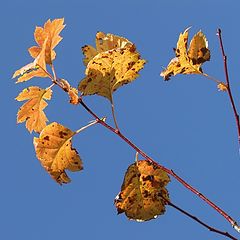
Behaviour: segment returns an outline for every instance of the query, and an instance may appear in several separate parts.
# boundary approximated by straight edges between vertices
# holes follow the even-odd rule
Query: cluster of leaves
[[[58,184],[70,183],[70,179],[66,173],[66,170],[75,171],[79,171],[83,169],[82,161],[78,153],[72,146],[71,140],[74,135],[81,131],[73,131],[55,121],[47,125],[48,120],[43,110],[46,108],[47,104],[46,100],[50,100],[52,96],[52,88],[56,85],[60,86],[63,90],[69,94],[71,104],[78,104],[81,100],[82,96],[96,94],[107,98],[113,104],[113,92],[123,85],[131,82],[138,77],[138,73],[143,67],[145,62],[137,51],[135,45],[125,38],[111,34],[106,34],[100,31],[96,35],[96,47],[85,45],[82,49],[84,56],[83,61],[86,67],[86,77],[79,82],[78,89],[71,86],[67,80],[57,78],[53,66],[53,62],[56,57],[56,53],[54,49],[63,38],[58,34],[64,29],[64,19],[56,19],[52,21],[48,20],[43,27],[36,27],[34,34],[35,40],[38,45],[29,48],[28,50],[34,61],[21,68],[14,73],[13,78],[18,77],[17,83],[24,82],[29,80],[34,77],[50,78],[52,82],[48,88],[43,89],[38,86],[31,86],[23,90],[15,99],[19,101],[27,101],[20,108],[17,115],[17,123],[26,122],[26,127],[30,132],[34,131],[40,135],[34,138],[34,145],[37,157],[45,169]],[[116,197],[115,204],[119,213],[125,212],[129,218],[143,221],[151,219],[164,212],[166,203],[169,198],[165,186],[170,180],[167,174],[156,166],[145,160],[137,161],[129,167],[126,173],[121,193]],[[52,69],[52,75],[48,70],[48,66]],[[78,95],[80,90],[81,96]]]
[[[119,36],[108,33],[97,32],[95,42],[96,46],[86,45],[81,49],[84,55],[83,63],[86,67],[85,76],[79,83],[77,88],[72,87],[67,80],[56,77],[53,62],[56,57],[55,47],[59,44],[62,39],[60,35],[65,26],[64,19],[56,19],[52,21],[48,20],[43,27],[36,27],[34,36],[37,46],[30,47],[28,50],[34,61],[21,68],[14,73],[13,78],[17,77],[17,83],[28,81],[34,77],[49,78],[52,83],[46,88],[42,88],[38,86],[31,86],[23,90],[16,98],[17,101],[26,101],[20,108],[17,115],[17,123],[26,122],[26,127],[30,133],[34,131],[35,133],[40,134],[33,141],[37,157],[44,168],[58,184],[62,184],[71,182],[65,170],[75,171],[79,171],[83,169],[83,163],[77,151],[72,146],[72,137],[77,134],[87,127],[94,124],[92,123],[78,130],[74,131],[56,122],[53,122],[47,125],[48,120],[43,110],[48,106],[46,100],[51,100],[54,86],[57,86],[69,94],[70,103],[75,105],[82,104],[82,97],[86,95],[91,95],[95,94],[107,98],[113,106],[113,93],[120,87],[131,82],[137,78],[139,71],[143,68],[146,61],[142,59],[134,44],[127,39]],[[115,203],[118,213],[125,213],[128,218],[140,221],[145,221],[155,218],[165,212],[165,205],[171,202],[166,187],[170,180],[168,174],[158,165],[148,159],[140,160],[136,157],[135,162],[127,168],[121,190],[115,199]],[[209,76],[202,71],[202,64],[210,59],[210,53],[207,40],[204,34],[200,30],[191,40],[189,48],[187,48],[189,28],[179,35],[179,37],[175,51],[176,56],[170,62],[166,69],[160,74],[165,80],[169,80],[172,75],[183,74],[199,74]],[[221,82],[217,81],[218,88],[223,91],[227,91],[228,86]],[[97,118],[95,123],[105,120]],[[115,120],[116,130],[119,130]]]

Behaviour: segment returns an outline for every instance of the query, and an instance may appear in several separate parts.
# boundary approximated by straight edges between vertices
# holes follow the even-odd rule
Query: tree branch
[[[81,98],[80,104],[88,111],[86,112],[88,112],[99,121],[99,123],[117,135],[130,146],[140,154],[151,163],[156,165],[164,171],[173,177],[185,187],[199,197],[219,213],[237,230],[239,228],[237,222],[233,219],[224,211],[196,189],[186,182],[180,177],[172,170],[165,167],[161,165],[155,161],[138,147],[127,138],[120,132],[116,129],[115,129],[99,118],[83,101]]]
[[[212,227],[207,224],[195,216],[186,211],[179,207],[174,204],[168,200],[166,199],[162,196],[161,196],[168,204],[170,206],[174,208],[178,211],[182,213],[192,219],[197,222],[201,225],[208,229],[209,231],[217,233],[221,235],[223,235],[233,240],[237,240],[237,238],[236,238],[228,233],[229,232],[224,232],[218,229]]]
[[[220,47],[222,55],[224,66],[225,77],[227,86],[227,90],[228,94],[231,104],[234,114],[237,128],[238,132],[238,142],[240,146],[240,128],[239,119],[239,115],[236,108],[234,100],[232,95],[230,83],[228,71],[227,60],[227,56],[225,54],[222,38],[221,29],[217,29],[217,35],[219,39]]]

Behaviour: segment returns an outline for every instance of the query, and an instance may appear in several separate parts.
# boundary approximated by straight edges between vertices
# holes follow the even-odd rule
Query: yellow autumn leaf
[[[67,174],[66,174],[65,170],[69,170],[73,172],[82,170],[83,168],[81,159],[76,150],[72,146],[72,138],[76,133],[56,122],[53,122],[45,127],[40,134],[38,138],[34,138],[34,145],[37,157],[46,171],[50,174],[53,179],[59,184],[68,183],[71,181]]]
[[[51,64],[53,60],[54,60],[56,56],[56,51],[55,53],[54,49],[59,43],[62,39],[63,38],[59,35],[65,26],[63,23],[64,23],[64,18],[60,18],[62,19],[56,19],[52,21],[50,19],[45,23],[43,28],[41,27],[36,27],[34,34],[34,36],[35,40],[38,45],[39,46],[34,46],[29,48],[28,50],[30,54],[33,58],[36,58],[42,50],[44,41],[47,39],[45,54],[45,60],[47,64]]]
[[[47,89],[42,89],[36,86],[31,86],[31,87],[24,89],[16,98],[17,101],[22,101],[29,100],[21,106],[17,114],[17,123],[21,123],[26,121],[26,127],[30,133],[31,132],[34,131],[40,133],[44,127],[45,127],[48,120],[44,112],[43,111],[46,107],[48,105],[45,100],[50,100],[52,95],[52,91],[51,89],[45,90]]]
[[[123,48],[127,46],[131,46],[133,44],[127,39],[110,33],[106,34],[102,32],[98,32],[96,35],[96,39],[95,40],[96,44],[96,48],[90,45],[86,45],[83,47],[82,48],[83,53],[85,56],[84,60],[83,61],[86,66],[90,61],[92,59],[98,54],[102,52],[103,52],[117,48]]]
[[[125,212],[126,216],[130,219],[140,221],[146,221],[155,218],[159,215],[164,214],[165,210],[166,200],[169,200],[168,190],[164,187],[169,183],[170,179],[168,175],[162,170],[158,167],[145,160],[137,161],[134,164],[130,165],[125,175],[123,185],[122,183],[121,191],[115,199],[115,205],[119,214]]]
[[[208,42],[204,34],[200,31],[192,38],[189,48],[187,50],[188,40],[188,34],[189,28],[184,31],[185,32],[180,34],[177,44],[177,48],[175,50],[176,57],[171,60],[167,67],[164,71],[162,71],[160,75],[165,79],[163,80],[169,80],[172,75],[183,74],[202,74],[202,70],[201,67],[204,62],[210,60],[210,51],[208,48]]]
[[[18,77],[17,83],[22,82],[29,80],[34,77],[48,77],[47,73],[46,72],[45,52],[47,41],[47,39],[46,38],[41,49],[40,53],[34,61],[35,62],[30,63],[16,71],[13,76],[13,78]]]
[[[140,58],[140,54],[136,50],[135,46],[131,45],[130,47],[120,48],[115,49],[100,53],[95,56],[88,64],[85,72],[86,76],[79,84],[78,88],[82,93],[84,95],[88,95],[97,94],[103,96],[107,98],[112,102],[112,93],[116,90],[123,85],[131,82],[138,77],[138,72],[143,68],[146,61]]]

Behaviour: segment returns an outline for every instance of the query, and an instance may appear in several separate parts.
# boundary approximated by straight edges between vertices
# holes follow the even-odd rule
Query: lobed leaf
[[[65,183],[69,183],[71,181],[67,174],[66,174],[65,170],[69,170],[73,172],[83,170],[82,161],[76,149],[72,148],[72,138],[76,133],[56,122],[53,122],[45,127],[40,134],[39,138],[34,138],[34,145],[37,157],[45,169],[57,183],[61,184]]]
[[[112,93],[116,90],[123,85],[131,82],[138,77],[138,72],[143,68],[146,61],[140,58],[140,54],[136,50],[135,46],[131,45],[130,47],[118,48],[97,54],[88,64],[85,72],[86,76],[79,84],[78,88],[82,93],[84,95],[88,95],[97,94],[103,96],[107,98],[112,102]]]
[[[59,43],[62,39],[63,38],[59,35],[65,26],[63,23],[64,23],[64,18],[60,18],[62,19],[56,19],[52,21],[50,19],[45,23],[43,28],[41,27],[36,27],[34,34],[34,36],[35,40],[38,45],[39,46],[34,46],[29,48],[28,50],[30,54],[33,58],[36,58],[40,53],[43,47],[43,42],[47,39],[45,54],[45,62],[48,64],[52,64],[52,62],[55,58],[56,57],[56,53],[54,49]]]
[[[47,104],[45,100],[50,100],[52,95],[52,90],[50,89],[46,90],[36,86],[31,86],[31,87],[24,89],[16,98],[17,101],[22,101],[29,100],[21,106],[17,114],[17,123],[21,123],[26,121],[26,127],[30,133],[31,132],[34,131],[40,133],[44,127],[45,127],[48,120],[43,110],[45,109],[48,104]]]
[[[22,82],[29,80],[34,77],[48,77],[48,76],[46,72],[45,52],[47,41],[47,39],[45,39],[45,40],[42,47],[40,52],[36,59],[35,58],[34,62],[30,63],[16,71],[13,76],[13,78],[17,77],[18,78],[17,83]]]
[[[169,200],[168,190],[164,187],[169,183],[170,179],[168,175],[162,170],[158,167],[145,160],[140,160],[129,166],[125,175],[123,185],[122,183],[121,191],[115,199],[115,205],[119,214],[124,212],[129,219],[140,221],[146,221],[157,217],[157,216],[165,213],[165,206],[167,203],[165,199]]]
[[[130,46],[133,44],[127,39],[110,33],[106,34],[102,32],[98,32],[96,35],[96,39],[95,40],[96,44],[96,48],[90,45],[86,45],[83,47],[82,48],[83,53],[85,56],[84,60],[83,61],[86,66],[90,61],[92,59],[98,54],[102,52],[103,52],[118,48],[124,48],[128,46]]]
[[[177,48],[175,50],[176,57],[171,60],[167,67],[164,71],[162,71],[160,75],[165,79],[163,80],[169,80],[172,75],[183,74],[202,74],[202,70],[201,67],[203,63],[210,60],[210,51],[208,48],[208,42],[204,34],[200,31],[193,37],[190,43],[189,49],[187,51],[188,37],[188,32],[189,28],[184,31],[185,32],[180,34],[177,44]]]

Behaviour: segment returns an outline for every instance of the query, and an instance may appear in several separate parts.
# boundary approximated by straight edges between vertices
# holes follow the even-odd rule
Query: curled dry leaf
[[[79,104],[79,100],[78,91],[76,88],[72,87],[71,86],[68,81],[64,79],[61,79],[59,80],[62,85],[63,90],[68,93],[70,99],[70,103],[75,105]]]
[[[115,49],[100,53],[93,58],[88,64],[85,72],[86,76],[79,84],[78,88],[82,93],[84,95],[88,95],[97,94],[105,97],[112,101],[112,93],[116,90],[123,85],[131,82],[138,77],[138,72],[143,68],[146,61],[140,58],[140,54],[136,50],[135,46],[131,45],[130,47],[120,48]]]
[[[50,100],[52,95],[52,91],[53,90],[49,89],[48,90],[40,88],[36,86],[31,86],[31,87],[24,89],[16,98],[17,101],[22,101],[29,100],[21,106],[17,114],[17,123],[21,123],[26,121],[26,127],[30,133],[31,132],[34,131],[40,133],[44,127],[45,127],[48,120],[44,112],[43,111],[46,107],[48,105],[45,100]]]
[[[56,19],[52,21],[50,19],[45,23],[43,28],[41,27],[36,27],[34,34],[34,36],[35,40],[38,45],[39,46],[34,46],[29,48],[28,50],[30,54],[33,58],[37,58],[37,57],[42,50],[44,41],[47,39],[45,54],[45,60],[47,64],[51,64],[53,60],[54,60],[56,56],[56,51],[55,53],[54,49],[59,43],[62,39],[63,38],[59,35],[65,26],[63,23],[64,23],[64,18],[60,18],[62,19]]]
[[[106,34],[102,32],[98,32],[96,35],[96,41],[95,39],[96,44],[96,48],[90,45],[86,45],[83,47],[82,48],[83,53],[85,56],[84,60],[83,61],[86,66],[90,61],[92,59],[99,53],[114,49],[119,48],[123,48],[127,46],[131,46],[133,44],[127,39],[113,34],[107,33],[109,34]]]
[[[228,88],[227,84],[226,84],[222,82],[218,84],[217,87],[219,91],[227,91],[228,89]]]
[[[37,157],[45,169],[52,177],[59,184],[68,183],[71,181],[64,170],[76,171],[83,170],[82,161],[76,149],[72,148],[72,141],[71,143],[72,138],[76,133],[58,123],[54,122],[45,127],[40,134],[39,138],[34,138],[34,145]]]
[[[130,165],[125,175],[123,185],[122,183],[121,191],[115,199],[115,205],[119,214],[125,212],[126,216],[130,219],[140,221],[146,221],[155,218],[159,215],[164,214],[165,210],[166,200],[169,200],[168,190],[164,187],[169,183],[170,179],[168,175],[162,170],[158,167],[145,160],[137,161],[134,164]]]
[[[45,52],[47,41],[47,40],[46,38],[42,46],[41,50],[39,54],[33,62],[21,68],[14,73],[13,78],[19,76],[17,82],[17,83],[22,82],[29,80],[34,77],[48,77],[47,73],[46,72]]]
[[[175,50],[176,57],[172,59],[167,67],[164,71],[162,71],[160,75],[165,79],[163,80],[169,80],[172,75],[183,74],[202,74],[202,70],[201,67],[204,62],[210,60],[210,51],[208,48],[208,42],[204,34],[200,31],[193,37],[190,43],[188,50],[187,51],[188,37],[188,32],[189,28],[184,31],[185,32],[180,34],[177,44],[177,48]]]

